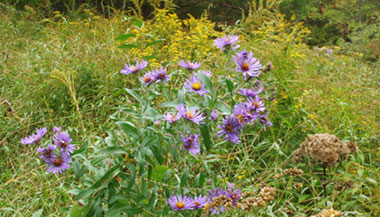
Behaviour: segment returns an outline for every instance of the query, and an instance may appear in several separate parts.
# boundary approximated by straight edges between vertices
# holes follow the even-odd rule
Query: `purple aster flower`
[[[186,69],[190,70],[194,70],[200,67],[201,65],[201,63],[195,62],[193,63],[189,61],[188,60],[185,64],[184,60],[182,60],[179,62],[179,66],[180,66]]]
[[[178,121],[181,117],[181,115],[173,115],[169,113],[164,115],[164,119],[170,123],[172,123]]]
[[[31,136],[24,138],[21,139],[21,141],[24,145],[31,144],[38,142],[43,136],[47,131],[47,129],[45,128],[38,129],[37,127],[36,132],[36,134],[32,134]]]
[[[48,166],[47,170],[48,172],[52,172],[53,174],[57,173],[61,173],[65,170],[69,169],[70,168],[71,156],[63,152],[61,156],[52,158],[47,161]]]
[[[236,49],[240,47],[240,45],[238,45],[232,46],[239,40],[239,36],[233,35],[229,35],[221,38],[218,38],[214,40],[214,46],[215,46],[222,50],[229,49]]]
[[[242,102],[240,103],[235,105],[234,108],[234,112],[233,114],[236,119],[239,123],[245,123],[250,122],[248,121],[252,119],[248,117],[252,114],[249,113],[249,108],[246,103],[242,103]]]
[[[263,112],[267,109],[264,106],[264,104],[261,98],[257,95],[254,97],[250,97],[247,99],[248,103],[247,103],[251,108],[254,111],[258,113],[259,112]]]
[[[216,110],[212,110],[210,116],[211,116],[211,120],[215,121],[216,119],[217,121],[218,115],[218,114]]]
[[[264,114],[260,116],[260,121],[263,125],[265,131],[266,130],[266,126],[271,127],[273,125],[267,117],[267,114]]]
[[[184,86],[187,90],[189,92],[193,92],[197,93],[201,96],[206,93],[208,93],[207,89],[206,91],[204,85],[201,81],[199,77],[196,75],[192,76],[190,76],[190,81],[188,78],[185,82]]]
[[[240,91],[238,93],[241,95],[248,97],[256,97],[259,93],[263,91],[263,87],[261,86],[260,86],[257,91],[253,88],[249,89],[240,89]]]
[[[193,210],[194,208],[194,203],[192,199],[190,197],[186,196],[178,196],[172,195],[168,200],[169,205],[176,211],[189,210]]]
[[[157,69],[152,72],[153,74],[153,76],[157,83],[162,81],[163,82],[165,83],[166,81],[170,80],[170,76],[166,74],[166,70],[168,69],[161,67],[160,69]]]
[[[56,134],[55,133],[54,139],[53,137],[54,142],[57,147],[60,147],[62,152],[65,153],[69,154],[74,152],[75,146],[75,145],[69,143],[73,142],[68,133],[64,132],[60,132]]]
[[[260,70],[262,67],[262,66],[257,58],[253,58],[253,56],[252,52],[243,51],[239,53],[238,53],[233,57],[235,61],[236,66],[235,70],[242,72],[246,80],[252,77],[258,77]]]
[[[230,187],[229,188],[226,192],[228,192],[225,194],[233,200],[232,204],[235,206],[237,205],[237,201],[241,198],[241,193],[242,193],[241,189],[234,190],[234,184],[232,183],[228,183],[226,184]]]
[[[51,159],[55,158],[56,157],[54,153],[53,152],[56,148],[56,146],[51,144],[49,144],[48,147],[44,148],[39,148],[36,150],[42,154],[42,155],[38,156],[43,159],[44,159],[45,162],[47,162]]]
[[[140,71],[145,68],[148,64],[149,63],[143,60],[141,63],[138,59],[135,65],[129,65],[125,64],[123,69],[120,71],[122,74],[127,74],[136,73]]]
[[[190,132],[187,132],[188,136],[183,135],[183,134],[181,135],[183,143],[184,143],[184,148],[194,155],[198,155],[200,152],[200,145],[197,140],[200,135],[198,134],[191,135]]]
[[[192,121],[198,125],[204,122],[202,122],[205,118],[206,117],[202,116],[201,112],[199,110],[198,112],[196,108],[191,109],[188,107],[185,108],[183,104],[180,104],[177,108],[178,110],[178,114],[187,119]]]
[[[200,196],[196,196],[193,198],[194,206],[195,209],[202,208],[205,204],[209,202],[208,198],[206,196],[198,195]]]
[[[233,143],[238,143],[239,141],[239,137],[240,133],[238,130],[242,128],[242,126],[237,119],[233,116],[231,117],[227,116],[222,122],[223,124],[218,126],[221,130],[217,132],[219,137],[224,135],[226,140],[228,141],[228,140],[232,142]]]
[[[152,83],[154,79],[153,73],[150,71],[149,71],[140,78],[140,81],[147,86],[148,85]]]
[[[53,132],[55,132],[56,133],[61,131],[62,129],[62,128],[60,125],[59,127],[55,127],[53,128]]]

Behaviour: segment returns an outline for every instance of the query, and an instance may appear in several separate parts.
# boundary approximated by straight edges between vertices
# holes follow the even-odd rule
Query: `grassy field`
[[[85,142],[89,143],[89,152],[94,152],[104,145],[100,142],[115,125],[109,118],[122,107],[128,107],[127,98],[121,89],[133,87],[134,83],[119,73],[125,62],[140,55],[126,50],[119,49],[116,37],[131,26],[120,13],[110,20],[90,14],[84,19],[67,20],[60,14],[48,19],[39,19],[4,5],[0,5],[0,154],[0,216],[66,216],[75,202],[74,196],[68,193],[74,183],[80,185],[71,170],[61,175],[53,175],[46,172],[46,167],[38,157],[34,145],[25,146],[19,141],[38,127],[47,126],[50,130],[55,126],[62,126],[67,129],[79,146]],[[360,151],[330,173],[334,180],[352,180],[356,185],[348,191],[334,190],[331,183],[331,193],[327,199],[322,199],[319,185],[314,190],[306,189],[298,191],[288,190],[296,182],[313,185],[315,180],[319,180],[319,169],[313,170],[304,165],[305,175],[297,180],[278,181],[277,186],[286,188],[272,208],[272,216],[286,216],[287,210],[295,208],[301,214],[315,213],[325,208],[325,202],[334,204],[334,208],[352,216],[380,216],[379,204],[380,160],[380,92],[380,64],[363,62],[360,52],[354,56],[345,56],[337,46],[331,55],[284,38],[292,35],[279,34],[280,39],[272,39],[264,29],[252,33],[248,22],[238,28],[225,29],[242,36],[242,47],[249,47],[264,64],[271,61],[275,69],[263,77],[275,98],[267,103],[273,128],[258,135],[255,148],[237,149],[235,153],[244,153],[241,159],[229,160],[229,153],[218,153],[223,156],[228,156],[225,163],[217,169],[223,172],[223,177],[234,180],[237,186],[258,186],[263,182],[274,182],[272,176],[285,168],[298,165],[289,162],[291,154],[309,133],[328,133],[337,135],[341,139],[351,140],[359,145]],[[209,52],[206,44],[213,41],[210,36],[202,42],[200,54]],[[219,62],[218,55],[210,55],[206,63]],[[306,197],[300,199],[301,192],[309,192]],[[291,201],[292,206],[287,206],[284,201]],[[243,216],[242,212],[229,215]],[[158,57],[160,51],[154,49]],[[266,216],[264,212],[258,214]]]

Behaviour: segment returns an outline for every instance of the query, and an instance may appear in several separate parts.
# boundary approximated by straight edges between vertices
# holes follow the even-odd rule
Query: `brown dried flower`
[[[273,176],[274,179],[279,179],[283,177],[283,175],[284,174],[280,173]]]
[[[303,183],[297,182],[294,184],[295,188],[299,189],[303,188]]]
[[[257,195],[254,192],[250,191],[243,193],[241,202],[237,203],[236,207],[241,209],[245,211],[249,211],[251,208],[256,207],[265,207],[267,202],[272,202],[274,199],[276,189],[272,187],[266,186],[264,186]]]
[[[358,148],[356,144],[352,142],[346,142],[339,140],[339,138],[334,135],[326,134],[316,134],[312,135],[308,135],[304,142],[300,144],[300,148],[293,152],[293,159],[298,162],[303,156],[308,155],[316,161],[320,162],[324,165],[328,167],[332,167],[341,159],[347,156],[352,153],[356,152]]]
[[[203,211],[204,213],[208,213],[209,210],[215,208],[222,206],[231,208],[232,207],[233,207],[232,199],[228,197],[225,195],[219,195],[221,196],[214,197],[211,202],[205,204],[204,208],[203,206]]]
[[[339,191],[347,189],[353,188],[355,184],[354,183],[352,180],[347,181],[341,180],[340,180],[336,182],[334,186],[334,189]]]
[[[260,190],[259,195],[264,201],[272,202],[274,199],[276,189],[273,187],[265,187]]]
[[[294,168],[288,168],[290,169],[286,169],[284,170],[284,174],[285,174],[289,176],[299,176],[303,174],[304,173],[302,169]]]
[[[326,209],[321,212],[322,213],[320,213],[309,217],[338,217],[342,215],[342,213],[333,209],[334,208],[328,208],[330,209]]]

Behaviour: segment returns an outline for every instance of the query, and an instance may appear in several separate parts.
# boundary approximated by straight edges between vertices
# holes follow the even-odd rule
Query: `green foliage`
[[[312,33],[306,42],[310,45],[314,45],[337,44],[340,40],[348,42],[352,42],[356,36],[361,33],[363,29],[370,29],[372,30],[379,29],[378,22],[380,11],[380,5],[379,1],[373,0],[344,0],[346,1],[338,0],[320,0],[316,1],[300,0],[286,0],[281,3],[280,6],[281,11],[286,14],[289,20],[293,15],[296,16],[297,20],[305,22],[306,27],[310,29]],[[354,46],[364,47],[370,44],[366,41],[373,39],[375,35],[364,35],[364,42],[358,45],[354,41]]]

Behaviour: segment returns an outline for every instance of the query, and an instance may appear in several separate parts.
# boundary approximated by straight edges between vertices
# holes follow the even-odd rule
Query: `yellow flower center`
[[[35,139],[38,139],[38,135],[35,135]]]
[[[199,82],[195,82],[194,84],[193,82],[192,88],[195,90],[200,90],[201,88],[201,83]]]
[[[186,112],[185,115],[187,118],[192,119],[194,118],[194,116],[192,112]]]
[[[243,122],[243,116],[244,115],[241,114],[237,115],[239,122]]]
[[[180,201],[176,203],[175,206],[179,209],[183,209],[185,206],[186,205],[182,202]]]
[[[245,61],[242,65],[242,70],[244,71],[248,71],[249,69],[249,64],[246,62]]]
[[[170,117],[170,120],[174,121],[176,118],[176,116],[174,115]]]

